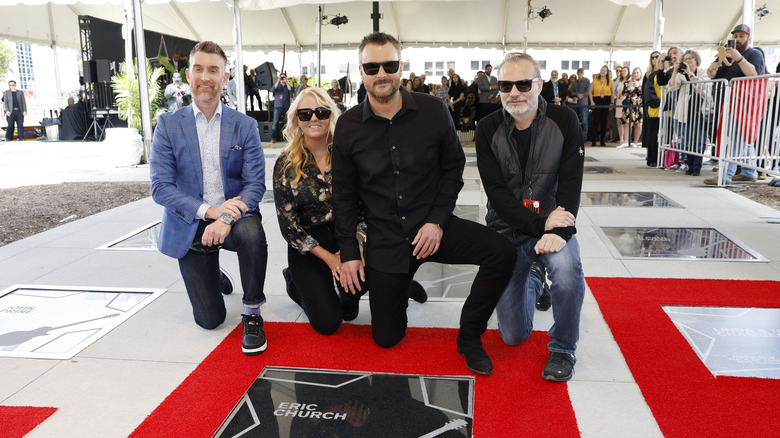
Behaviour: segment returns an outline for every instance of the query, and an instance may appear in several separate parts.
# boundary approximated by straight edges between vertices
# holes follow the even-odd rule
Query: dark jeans
[[[193,310],[193,315],[196,323],[206,329],[213,329],[225,321],[226,309],[220,289],[219,260],[219,247],[203,247],[199,245],[205,227],[214,221],[200,221],[193,246],[179,261],[180,269]],[[240,276],[244,294],[242,299],[245,305],[256,306],[265,302],[264,287],[268,255],[266,237],[264,232],[260,213],[256,211],[249,216],[244,217],[234,223],[221,248],[236,252],[238,256]]]
[[[292,282],[287,284],[288,291],[299,298],[302,307],[312,326],[317,332],[327,335],[333,334],[339,328],[343,318],[341,302],[354,302],[367,292],[365,285],[361,283],[361,291],[358,295],[346,294],[338,281],[334,288],[334,280],[332,272],[325,262],[309,252],[302,254],[296,249],[288,246],[288,261],[289,271]],[[335,235],[333,224],[306,231],[325,249],[333,253],[338,252],[339,248]]]
[[[486,331],[487,323],[512,275],[516,259],[516,251],[508,239],[480,224],[452,216],[445,229],[438,251],[425,259],[418,260],[410,254],[410,273],[388,273],[370,266],[366,266],[368,286],[371,291],[369,298],[372,321],[372,332],[375,342],[382,347],[390,347],[401,341],[405,335],[407,324],[406,310],[408,303],[408,291],[416,271],[424,262],[434,262],[452,264],[472,264],[481,266],[472,284],[470,293],[464,304],[460,319],[460,335],[468,339],[478,338]]]
[[[249,89],[251,90],[246,90],[247,96],[247,98],[249,102],[250,111],[254,111],[254,100],[256,100],[258,105],[258,111],[262,110],[262,104],[259,93],[256,89],[254,90],[253,90]]]
[[[6,137],[7,142],[13,140],[14,124],[16,124],[17,128],[17,140],[24,140],[24,128],[23,124],[24,120],[24,114],[19,110],[13,110],[10,116],[7,116],[7,122]]]
[[[275,141],[282,139],[278,137],[279,126],[279,122],[282,116],[287,112],[288,108],[282,108],[274,107],[273,116],[273,122],[271,134],[271,138]]]

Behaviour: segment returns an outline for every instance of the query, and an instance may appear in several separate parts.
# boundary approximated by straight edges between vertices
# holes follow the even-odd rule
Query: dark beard
[[[747,50],[748,46],[748,44],[747,43],[743,44],[739,43],[735,43],[735,47],[741,54],[745,52]]]
[[[395,94],[395,93],[399,92],[398,87],[392,87],[391,85],[390,91],[384,94],[378,94],[372,90],[367,92],[372,98],[375,101],[380,104],[383,104],[389,102]],[[390,84],[393,85],[391,80]]]

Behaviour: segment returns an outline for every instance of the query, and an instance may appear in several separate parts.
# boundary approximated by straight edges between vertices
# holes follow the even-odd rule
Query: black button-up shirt
[[[444,102],[434,96],[409,92],[401,88],[403,103],[398,113],[390,120],[375,115],[367,100],[347,112],[339,118],[335,131],[332,160],[334,218],[342,261],[360,260],[360,252],[355,233],[358,215],[358,206],[361,200],[367,226],[366,263],[377,270],[393,273],[408,273],[412,242],[420,227],[426,223],[433,223],[445,227],[454,209],[458,194],[463,185],[462,175],[465,164],[465,157],[450,115]]]

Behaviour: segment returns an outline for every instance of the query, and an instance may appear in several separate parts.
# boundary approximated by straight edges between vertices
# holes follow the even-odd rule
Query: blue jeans
[[[552,283],[550,290],[554,324],[548,333],[551,339],[548,346],[551,352],[574,353],[579,336],[580,313],[585,291],[585,282],[580,257],[579,244],[573,235],[560,252],[536,255],[534,248],[539,239],[533,238],[517,246],[517,259],[512,278],[500,299],[496,308],[499,332],[504,342],[510,345],[518,345],[530,336],[533,328],[533,318],[538,291],[526,287],[531,266],[534,262],[547,268],[548,276]]]
[[[179,260],[179,266],[192,307],[195,321],[198,325],[206,329],[213,329],[225,321],[226,309],[220,289],[219,254],[219,247],[200,247],[204,249],[190,249],[184,257]],[[244,292],[243,303],[249,306],[257,306],[265,302],[264,285],[268,255],[266,237],[264,232],[260,213],[256,211],[234,223],[221,248],[237,252],[242,287]],[[194,242],[199,242],[205,228],[211,221],[201,221]]]
[[[709,118],[697,119],[688,123],[679,122],[680,130],[680,141],[684,148],[693,152],[702,153],[706,149],[707,134],[709,127]],[[703,160],[701,156],[688,154],[685,160],[690,169],[701,169]]]
[[[742,156],[755,156],[755,149],[753,144],[741,141],[739,143],[740,148],[738,154]],[[731,181],[736,173],[737,163],[730,162],[727,167],[726,178],[727,181]],[[756,177],[757,173],[755,169],[753,169],[742,167],[741,172],[742,175],[748,177]],[[748,165],[755,166],[757,161],[754,159],[744,159],[744,163]]]
[[[588,123],[589,125],[588,116],[588,105],[582,106],[573,106],[572,109],[578,114],[582,131],[583,136],[586,141],[588,137]]]
[[[287,112],[288,108],[280,108],[274,107],[273,116],[273,124],[271,134],[271,138],[276,141],[282,139],[278,137],[279,125],[280,118]]]

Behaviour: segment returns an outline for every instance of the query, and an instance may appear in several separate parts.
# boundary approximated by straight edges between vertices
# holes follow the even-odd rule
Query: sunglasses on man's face
[[[527,92],[531,90],[533,84],[539,81],[539,78],[535,78],[531,80],[505,81],[499,80],[498,83],[499,90],[504,93],[508,93],[512,91],[513,86],[517,88],[521,92]]]
[[[299,121],[303,121],[306,122],[311,120],[313,115],[316,115],[318,120],[326,120],[330,118],[331,112],[330,108],[321,107],[313,109],[307,108],[303,109],[299,109],[296,111]]]
[[[368,75],[375,75],[379,72],[379,68],[382,67],[386,73],[391,74],[398,72],[400,65],[400,61],[387,61],[380,63],[373,62],[367,63],[363,63],[362,65],[364,73]]]

